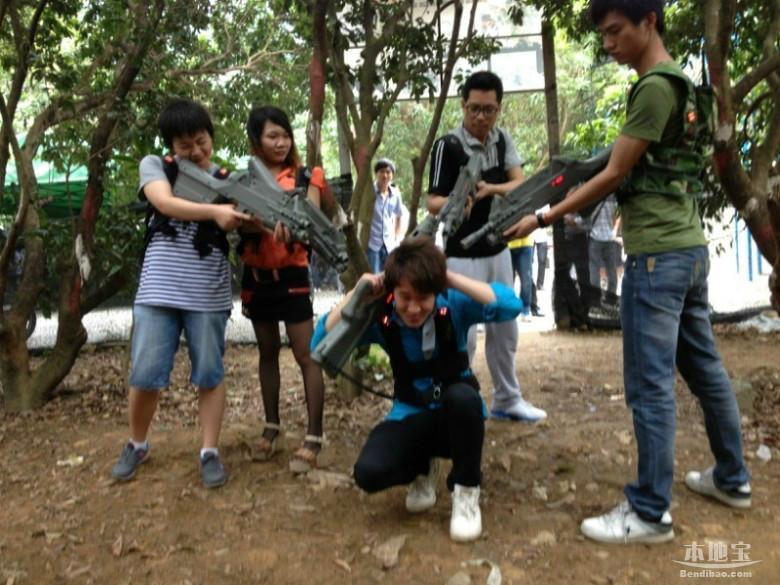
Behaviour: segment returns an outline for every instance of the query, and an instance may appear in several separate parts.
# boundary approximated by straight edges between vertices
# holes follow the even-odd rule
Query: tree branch
[[[780,146],[780,91],[774,91],[773,94],[774,107],[772,111],[771,119],[764,136],[764,140],[757,145],[753,157],[753,164],[751,171],[753,178],[760,185],[766,182],[771,166],[776,158],[778,150]]]
[[[350,117],[354,120],[359,120],[359,113],[355,104],[354,97],[344,61],[343,49],[336,46],[338,31],[335,37],[327,32],[327,46],[330,59],[336,78],[335,82],[337,90],[341,94],[341,99],[345,106],[346,110],[337,108],[336,112],[342,126],[349,150],[354,161],[356,154],[355,138],[349,122]]]
[[[734,103],[740,104],[752,89],[771,74],[780,70],[780,53],[776,53],[763,61],[749,73],[742,77],[733,87],[732,94]]]
[[[2,125],[7,143],[9,144],[15,159],[21,186],[19,207],[16,215],[7,234],[7,238],[0,255],[0,293],[4,294],[6,286],[6,277],[10,260],[15,251],[16,243],[24,225],[31,198],[31,194],[28,188],[30,181],[34,181],[34,176],[30,176],[31,170],[25,163],[20,146],[13,130],[13,120],[4,98],[0,94],[0,117],[2,117]]]

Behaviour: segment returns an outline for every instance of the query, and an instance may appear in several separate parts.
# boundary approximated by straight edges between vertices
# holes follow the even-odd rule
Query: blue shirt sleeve
[[[314,330],[310,344],[310,350],[313,351],[319,343],[320,343],[327,333],[325,325],[329,312],[328,312],[321,316],[316,325]]]
[[[467,329],[476,323],[509,321],[517,317],[523,309],[523,303],[509,286],[496,282],[489,283],[496,296],[496,300],[487,304],[481,304],[462,292],[452,289],[447,289],[447,300],[452,310],[453,318],[457,321],[459,326]]]

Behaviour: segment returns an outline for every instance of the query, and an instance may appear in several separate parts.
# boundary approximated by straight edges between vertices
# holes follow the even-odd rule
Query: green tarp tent
[[[83,201],[88,175],[86,167],[81,166],[73,168],[68,172],[60,172],[55,169],[53,164],[37,159],[34,163],[34,170],[38,185],[38,192],[43,211],[51,218],[61,218],[71,216],[80,212]],[[3,191],[1,214],[13,215],[16,211],[16,202],[18,198],[19,186],[15,165],[12,161],[8,166]]]

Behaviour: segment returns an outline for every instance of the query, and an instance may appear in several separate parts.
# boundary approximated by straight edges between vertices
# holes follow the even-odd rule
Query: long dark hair
[[[300,164],[300,158],[295,144],[294,135],[288,116],[283,110],[273,106],[267,105],[263,106],[256,106],[251,111],[246,125],[248,138],[254,152],[256,155],[262,153],[262,144],[261,137],[265,124],[269,121],[283,128],[289,135],[291,139],[291,148],[285,160],[285,165],[297,168]]]

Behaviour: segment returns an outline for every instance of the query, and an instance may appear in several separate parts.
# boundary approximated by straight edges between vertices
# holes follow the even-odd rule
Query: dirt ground
[[[55,400],[39,413],[13,416],[0,409],[0,584],[116,583],[185,584],[421,583],[660,584],[686,582],[780,583],[780,500],[779,496],[780,335],[719,329],[718,342],[742,407],[746,451],[753,475],[753,510],[740,513],[688,492],[681,480],[685,470],[711,464],[699,407],[682,382],[678,384],[677,472],[672,510],[677,538],[666,545],[605,546],[583,540],[577,527],[584,517],[609,509],[620,500],[623,483],[634,476],[635,450],[631,422],[622,394],[620,334],[547,333],[521,335],[516,367],[526,396],[549,412],[549,420],[537,425],[488,421],[483,463],[482,507],[484,534],[475,544],[456,545],[448,537],[450,500],[441,477],[439,501],[431,512],[413,517],[404,510],[405,489],[399,488],[368,497],[353,486],[350,469],[368,432],[388,408],[387,402],[367,394],[349,403],[340,400],[329,382],[326,403],[326,446],[320,458],[321,470],[296,478],[287,471],[288,458],[303,438],[305,418],[302,384],[289,349],[283,352],[283,419],[287,432],[287,448],[269,463],[251,463],[246,446],[259,436],[261,416],[255,346],[230,346],[226,356],[229,397],[221,450],[231,476],[225,488],[211,491],[201,488],[197,464],[198,435],[193,394],[186,382],[188,372],[181,354],[172,387],[165,393],[151,434],[151,458],[129,484],[111,482],[109,472],[127,436],[124,379],[127,352],[123,347],[87,348]],[[687,553],[701,551],[702,560],[734,560],[739,548],[755,564],[742,568],[752,574],[741,578],[682,578]],[[483,354],[478,354],[475,366],[484,388],[490,385]],[[765,462],[755,455],[760,443],[771,446],[772,461]],[[725,549],[729,558],[710,556]]]

